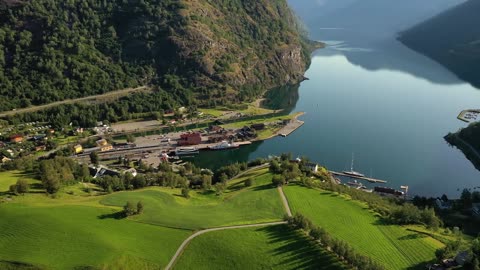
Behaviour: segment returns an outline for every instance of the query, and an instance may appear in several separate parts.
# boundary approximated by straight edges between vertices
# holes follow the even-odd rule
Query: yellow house
[[[108,151],[113,149],[113,146],[110,144],[105,144],[107,145],[100,146],[100,150],[101,152]]]
[[[79,153],[83,152],[83,147],[79,144],[74,146],[74,150],[75,154],[79,154]]]

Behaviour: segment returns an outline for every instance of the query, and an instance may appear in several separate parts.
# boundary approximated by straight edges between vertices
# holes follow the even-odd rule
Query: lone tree
[[[247,178],[249,179],[246,179],[244,183],[245,185],[245,187],[249,187],[253,185],[253,179],[251,178]]]
[[[285,184],[285,178],[281,175],[274,175],[272,178],[272,183],[276,186],[281,186]]]
[[[18,179],[16,184],[17,188],[17,192],[21,194],[27,193],[29,190],[29,185],[26,179],[21,179],[23,178],[19,179]]]
[[[128,134],[126,137],[127,142],[130,143],[134,143],[136,139],[135,136],[131,135],[133,134]]]
[[[93,164],[98,165],[99,163],[99,159],[98,154],[95,150],[94,152],[91,152],[90,155],[90,159]]]
[[[143,203],[141,202],[143,201],[138,201],[137,206],[137,214],[139,214],[143,213],[144,207]]]
[[[128,201],[124,207],[124,214],[126,217],[134,215],[137,213],[137,210],[132,202]]]
[[[183,196],[188,199],[190,198],[189,191],[189,189],[185,187],[181,189],[182,196]]]

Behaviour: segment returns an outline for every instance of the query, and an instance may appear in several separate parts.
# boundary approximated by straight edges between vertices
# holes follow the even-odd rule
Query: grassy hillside
[[[142,201],[145,205],[145,213],[135,219],[142,222],[172,227],[194,229],[216,227],[227,225],[239,224],[256,223],[280,220],[284,214],[284,210],[277,190],[271,184],[271,175],[265,172],[257,177],[254,186],[237,191],[236,185],[230,186],[230,189],[222,197],[216,196],[213,191],[207,195],[195,192],[191,192],[192,197],[189,199],[185,199],[178,190],[160,189],[151,189],[132,192],[121,192],[110,195],[101,200],[101,203],[106,205],[123,206],[126,201]],[[243,186],[242,179],[238,179],[238,187]]]
[[[171,229],[134,222],[130,220],[119,220],[109,217],[113,210],[104,208],[79,206],[37,207],[33,205],[10,204],[0,206],[0,260],[26,262],[37,265],[46,266],[50,269],[72,269],[79,266],[99,266],[111,269],[156,269],[166,265],[178,246],[189,235],[189,231]]]
[[[326,229],[332,236],[346,241],[359,252],[374,259],[388,269],[423,269],[422,263],[435,259],[435,250],[442,247],[442,243],[430,237],[409,231],[396,225],[387,225],[363,204],[329,192],[306,188],[298,186],[288,186],[284,189],[293,212],[299,212],[303,214],[316,224]]]
[[[480,87],[480,27],[480,18],[477,13],[480,9],[480,1],[474,0],[469,0],[462,4],[407,30],[401,35],[400,40],[407,46],[437,61],[448,68],[459,77],[464,80],[471,83],[476,87]]]
[[[287,225],[279,225],[278,226],[219,231],[207,233],[200,236],[192,241],[179,259],[173,269],[276,269],[280,270],[289,269],[316,269],[323,270],[346,269],[332,255],[312,244],[312,242],[299,232],[292,231]]]
[[[87,0],[83,1],[42,0],[34,1],[20,1],[0,0],[0,94],[4,97],[0,102],[0,111],[107,92],[113,90],[149,84],[159,85],[172,96],[186,105],[197,103],[196,97],[201,97],[206,102],[214,101],[223,102],[249,98],[272,86],[296,82],[301,79],[309,58],[307,47],[298,33],[295,21],[285,0],[243,1],[239,0],[223,1],[190,0],[114,1]],[[16,5],[4,6],[15,1]]]

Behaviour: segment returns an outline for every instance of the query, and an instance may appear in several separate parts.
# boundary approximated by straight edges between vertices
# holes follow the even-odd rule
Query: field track
[[[195,238],[205,233],[216,231],[225,230],[235,229],[248,228],[255,227],[272,226],[284,224],[288,223],[285,221],[280,221],[278,222],[251,224],[245,225],[229,226],[216,228],[212,228],[199,231],[193,234],[184,241],[180,246],[166,267],[165,270],[170,270],[175,263],[178,258],[182,253],[188,244]]]
[[[38,111],[65,104],[72,104],[81,102],[106,100],[119,98],[127,95],[134,92],[142,92],[150,90],[150,88],[146,86],[142,86],[135,88],[130,88],[113,91],[108,92],[103,94],[90,96],[74,99],[69,99],[61,101],[57,101],[52,103],[24,108],[8,111],[0,112],[0,117],[5,117],[11,115]]]

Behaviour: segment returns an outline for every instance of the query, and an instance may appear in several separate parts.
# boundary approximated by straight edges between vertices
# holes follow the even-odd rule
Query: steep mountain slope
[[[191,0],[109,1],[91,0],[75,1],[46,0],[28,1],[0,0],[0,96],[0,111],[100,93],[122,88],[154,83],[187,105],[205,101],[231,102],[253,96],[273,86],[300,81],[309,61],[308,46],[299,35],[295,21],[285,0],[225,0],[221,1]]]
[[[395,33],[433,16],[457,4],[461,3],[466,0],[425,0],[421,1],[415,0],[406,0],[402,1],[388,0],[356,0],[347,5],[342,8],[335,10],[318,18],[317,23],[323,27],[337,27],[350,29],[354,29],[362,33],[369,33],[374,32],[375,35]],[[330,1],[325,1],[325,5],[329,5]]]
[[[406,31],[401,35],[400,39],[404,44],[412,49],[424,54],[445,66],[453,72],[459,77],[477,87],[480,87],[480,18],[479,14],[480,10],[480,1],[476,0],[470,0]]]

